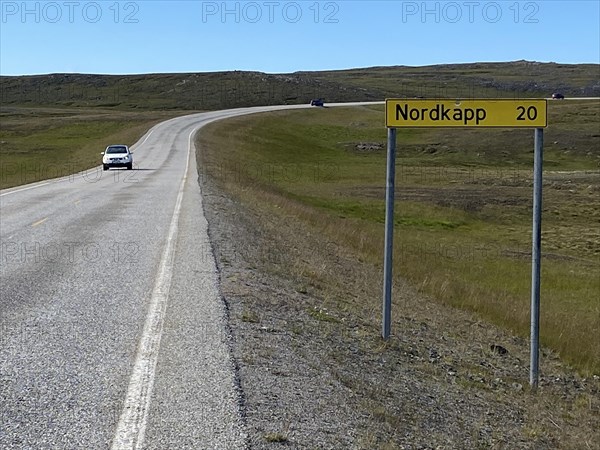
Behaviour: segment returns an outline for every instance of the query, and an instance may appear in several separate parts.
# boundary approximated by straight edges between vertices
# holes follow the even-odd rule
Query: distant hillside
[[[289,74],[270,74],[240,71],[185,74],[109,75],[59,74],[28,76],[0,76],[1,106],[51,106],[112,107],[120,109],[160,109],[205,110],[259,105],[307,103],[311,98],[321,97],[330,102],[382,100],[387,97],[438,97],[442,98],[495,97],[546,97],[557,90],[568,96],[600,96],[600,64],[575,65],[518,61],[505,63],[481,63],[411,67],[404,66],[363,68],[338,71],[300,72]]]
[[[554,92],[560,92],[570,97],[592,97],[600,96],[600,64],[580,64],[576,65],[522,61],[499,63],[477,63],[408,67],[404,66],[355,69],[343,71],[307,72],[313,78],[322,81],[343,82],[345,86],[366,89],[375,89],[387,96],[410,97],[416,96],[450,98],[481,97],[548,97]]]

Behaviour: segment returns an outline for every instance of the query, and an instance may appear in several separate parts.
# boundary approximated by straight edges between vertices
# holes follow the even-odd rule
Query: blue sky
[[[254,70],[272,73],[396,65],[412,66],[467,62],[529,60],[568,63],[600,63],[600,1],[382,1],[160,1],[88,1],[84,0],[30,1],[1,1],[0,44],[0,75],[13,75],[67,72],[117,74]]]

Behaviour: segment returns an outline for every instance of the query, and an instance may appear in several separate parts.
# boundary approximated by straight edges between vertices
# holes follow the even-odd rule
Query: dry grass
[[[410,166],[404,159],[401,163],[396,209],[395,270],[397,285],[408,279],[418,291],[451,305],[475,312],[523,337],[529,333],[531,193],[531,169],[494,166],[466,169],[450,165],[436,171],[434,166]],[[221,181],[227,190],[246,204],[258,204],[266,216],[284,216],[309,227],[322,238],[324,252],[330,246],[339,247],[379,269],[383,244],[383,154],[358,155],[338,147],[336,143],[362,140],[377,141],[378,109],[364,108],[323,114],[310,112],[237,119],[232,134],[230,125],[214,125],[204,136],[202,145],[215,145],[228,150],[208,156],[204,167]],[[600,373],[600,345],[581,346],[581,342],[598,342],[600,275],[600,209],[595,201],[600,190],[600,176],[593,168],[598,154],[586,152],[568,162],[569,168],[576,162],[587,170],[565,173],[557,171],[546,175],[543,242],[541,339],[543,343],[585,374]],[[347,284],[349,279],[338,279],[337,268],[320,264],[318,254],[313,265],[291,268],[317,286]],[[589,118],[587,127],[574,133],[573,142],[580,144],[583,135],[588,135],[594,122]],[[547,134],[560,133],[566,145],[570,142],[565,123],[556,129],[548,130]],[[365,292],[361,274],[351,274],[357,292]],[[518,151],[511,151],[511,161],[526,160]],[[458,156],[450,151],[446,165]],[[422,134],[418,139],[426,142],[430,137]],[[421,155],[423,162],[433,160],[427,155]],[[475,145],[466,141],[462,145],[471,148]],[[506,148],[501,139],[496,145]],[[406,139],[417,139],[412,133]],[[438,164],[446,159],[441,155]]]
[[[243,362],[240,373],[249,411],[249,427],[260,432],[255,448],[276,448],[277,443],[266,440],[264,432],[277,417],[289,418],[295,423],[287,444],[295,448],[407,448],[419,445],[426,448],[578,448],[582,443],[597,447],[593,437],[600,423],[599,380],[581,380],[563,367],[554,353],[544,350],[542,357],[542,383],[536,395],[527,388],[528,347],[526,341],[504,333],[473,315],[437,304],[397,277],[395,286],[392,340],[384,343],[379,336],[381,273],[378,257],[372,259],[366,251],[378,238],[369,237],[371,231],[381,233],[381,226],[354,219],[345,220],[241,178],[222,176],[224,172],[204,173],[205,199],[217,255],[222,261],[223,247],[239,252],[235,259],[225,250],[227,265],[222,271],[224,294],[230,306],[237,358]],[[225,148],[214,143],[210,134],[200,137],[200,163],[209,169]],[[307,428],[310,421],[322,421],[338,429],[340,436],[320,436],[319,444],[306,444],[315,433]],[[294,395],[298,392],[320,392],[324,384],[340,387],[323,394],[310,395],[306,403]],[[491,343],[506,346],[509,355],[500,355],[489,348]],[[354,437],[353,446],[338,444],[350,432]],[[318,416],[322,402],[336,412]],[[252,310],[259,321],[250,325],[245,319]],[[215,182],[223,191],[214,192],[206,186]],[[320,377],[307,376],[307,366]],[[266,423],[256,422],[264,414]],[[358,418],[345,411],[356,411]]]

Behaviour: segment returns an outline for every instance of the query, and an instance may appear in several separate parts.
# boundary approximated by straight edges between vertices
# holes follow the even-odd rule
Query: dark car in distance
[[[323,107],[324,105],[324,100],[320,98],[316,99],[312,99],[310,103],[311,106],[318,106]]]
[[[552,95],[552,99],[564,99],[564,95],[560,93],[556,92],[558,93],[553,93]]]

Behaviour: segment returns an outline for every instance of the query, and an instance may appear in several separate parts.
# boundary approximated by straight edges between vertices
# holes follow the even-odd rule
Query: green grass
[[[423,292],[451,305],[470,310],[523,336],[528,336],[531,271],[531,217],[533,132],[529,130],[398,130],[398,146],[395,233],[395,275],[408,280]],[[211,125],[200,139],[204,148],[212,148],[203,168],[208,175],[216,176],[233,195],[262,209],[264,214],[279,214],[312,227],[326,243],[332,242],[355,254],[359,260],[381,266],[383,239],[386,131],[383,125],[383,107],[363,107],[285,112],[240,118]],[[600,106],[592,102],[552,102],[549,107],[549,126],[545,133],[545,183],[544,188],[541,341],[584,373],[600,373],[600,345],[596,345],[600,326],[600,207],[597,196],[600,191],[600,135],[596,129],[600,119]],[[326,278],[314,273],[315,280]]]
[[[70,174],[100,165],[100,154],[108,144],[119,143],[133,145],[153,124],[177,114],[160,112],[148,112],[138,113],[68,108],[1,108],[0,113],[2,124],[0,131],[0,189]]]

